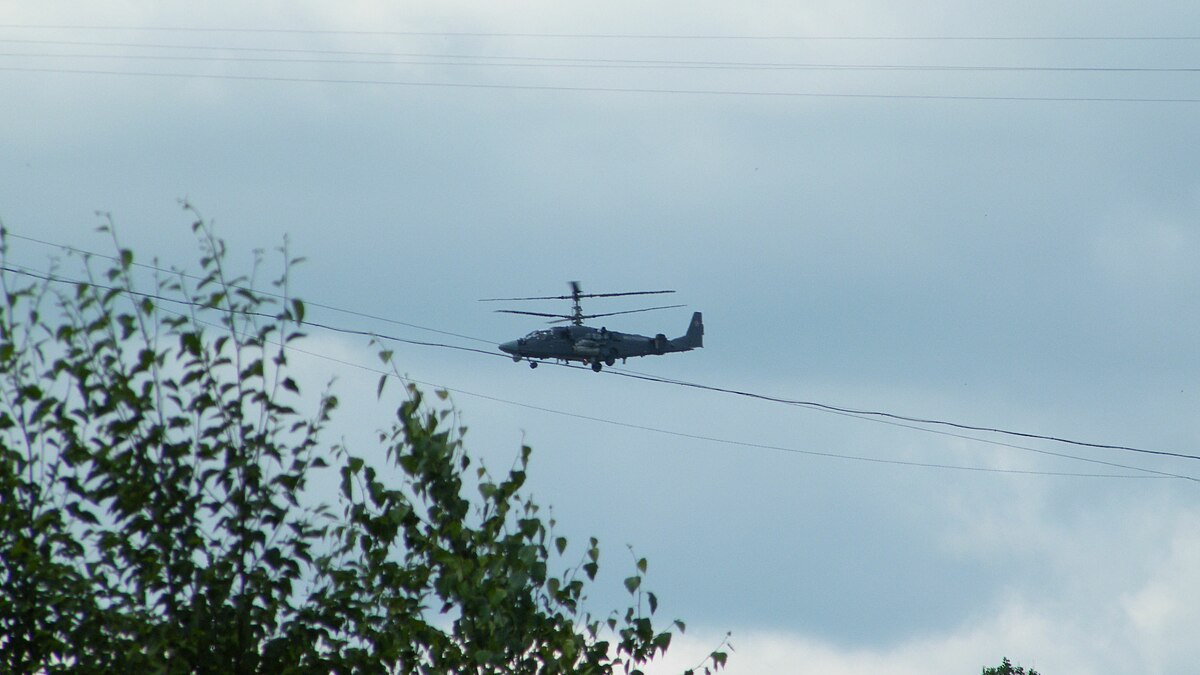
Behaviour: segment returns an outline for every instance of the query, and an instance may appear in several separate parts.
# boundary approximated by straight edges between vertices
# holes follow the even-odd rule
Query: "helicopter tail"
[[[703,338],[704,330],[701,312],[695,312],[692,318],[687,331],[685,335],[671,341],[672,345],[678,349],[683,350],[688,350],[703,347]]]

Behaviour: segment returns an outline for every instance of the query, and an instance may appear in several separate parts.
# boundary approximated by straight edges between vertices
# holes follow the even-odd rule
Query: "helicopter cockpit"
[[[531,341],[538,341],[556,338],[569,338],[569,331],[564,327],[558,327],[550,329],[541,329],[533,331],[520,340],[520,344],[524,344]]]

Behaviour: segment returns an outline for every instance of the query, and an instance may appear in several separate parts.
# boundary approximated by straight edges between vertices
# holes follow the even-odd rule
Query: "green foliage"
[[[515,466],[499,480],[472,465],[457,429],[447,428],[449,411],[431,405],[411,386],[389,429],[379,435],[388,464],[381,469],[342,446],[326,446],[320,438],[338,404],[328,390],[315,399],[315,413],[305,416],[301,385],[288,374],[288,348],[303,336],[304,304],[287,296],[288,254],[275,297],[250,291],[248,278],[228,276],[223,245],[199,217],[193,227],[201,244],[201,276],[158,278],[151,294],[134,288],[135,253],[120,246],[106,270],[84,258],[87,278],[66,288],[49,277],[36,283],[9,271],[0,278],[0,672],[285,673],[589,673],[632,672],[666,651],[673,633],[652,626],[658,598],[642,588],[647,562],[639,558],[625,583],[632,604],[596,620],[586,609],[586,591],[599,569],[599,544],[592,538],[575,566],[563,561],[570,547],[522,491],[531,451],[524,447]],[[339,488],[332,504],[316,501],[309,481]],[[722,668],[727,657],[719,648],[701,665],[707,673]]]
[[[1039,675],[1038,671],[1031,668],[1027,672],[1024,667],[1018,666],[1013,666],[1008,658],[1004,657],[1000,666],[994,667],[984,667],[982,670],[982,675]]]

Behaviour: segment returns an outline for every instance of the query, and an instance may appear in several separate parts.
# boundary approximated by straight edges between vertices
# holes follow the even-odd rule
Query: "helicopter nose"
[[[514,354],[518,351],[518,341],[513,340],[499,344],[499,349],[505,353]]]

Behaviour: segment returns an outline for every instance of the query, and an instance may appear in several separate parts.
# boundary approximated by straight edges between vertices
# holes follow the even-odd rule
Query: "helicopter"
[[[500,344],[498,349],[510,355],[515,363],[527,359],[531,368],[537,368],[540,359],[552,359],[564,362],[578,361],[589,365],[593,371],[600,372],[604,365],[613,366],[618,358],[623,362],[628,358],[688,351],[703,347],[704,330],[701,312],[694,312],[685,335],[671,340],[661,333],[653,337],[586,326],[584,320],[616,315],[681,307],[684,305],[672,305],[597,314],[584,314],[579,301],[584,298],[614,297],[674,293],[674,290],[640,291],[617,293],[582,293],[579,282],[571,281],[571,295],[515,298],[492,298],[480,300],[485,302],[547,300],[572,300],[572,314],[561,314],[503,309],[496,312],[553,318],[552,323],[569,322],[570,325],[535,330],[524,337]]]

